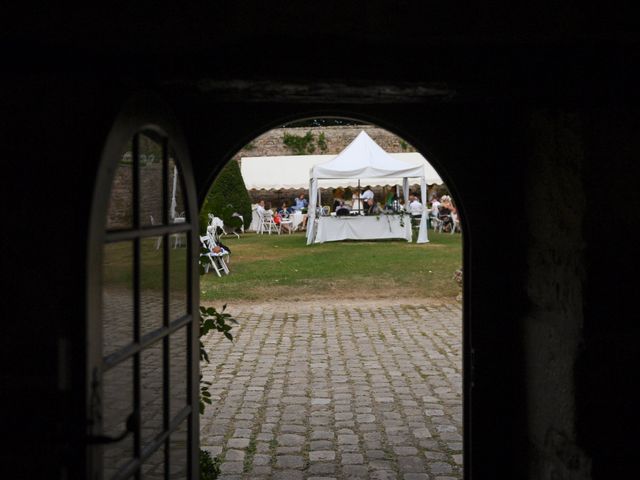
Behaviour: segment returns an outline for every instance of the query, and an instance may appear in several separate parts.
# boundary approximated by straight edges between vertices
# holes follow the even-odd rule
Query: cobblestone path
[[[205,341],[211,362],[203,366],[204,379],[212,382],[210,389],[215,401],[201,417],[201,447],[222,459],[220,479],[400,479],[405,480],[462,478],[462,384],[461,309],[459,303],[378,305],[373,302],[348,305],[295,304],[277,308],[272,305],[239,308],[230,312],[241,322],[234,329],[234,343],[213,332]]]

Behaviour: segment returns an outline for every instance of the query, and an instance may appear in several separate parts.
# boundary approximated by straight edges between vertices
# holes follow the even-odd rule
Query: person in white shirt
[[[428,219],[429,223],[428,226],[430,225],[434,225],[434,221],[437,224],[439,217],[439,209],[441,205],[441,204],[437,197],[435,195],[432,200],[432,205],[430,211],[429,209]]]
[[[432,207],[431,205],[430,215],[433,216],[437,217],[439,212],[439,208],[441,204],[437,197],[434,197],[432,201]]]
[[[418,197],[414,195],[410,195],[410,202],[408,208],[409,213],[413,216],[411,217],[417,217],[422,215],[423,211],[423,206]]]
[[[365,190],[362,194],[361,198],[364,204],[366,205],[369,199],[373,200],[374,198],[374,194],[370,186],[367,186]]]

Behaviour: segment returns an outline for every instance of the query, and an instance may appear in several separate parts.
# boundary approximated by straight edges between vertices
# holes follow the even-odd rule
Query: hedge
[[[241,174],[240,168],[238,162],[234,161],[230,161],[221,171],[212,185],[208,193],[200,214],[201,231],[205,231],[209,221],[208,214],[211,213],[222,219],[225,224],[230,226],[239,227],[240,223],[239,219],[231,216],[234,212],[238,212],[243,216],[245,228],[249,226],[252,217],[251,206],[251,201]]]

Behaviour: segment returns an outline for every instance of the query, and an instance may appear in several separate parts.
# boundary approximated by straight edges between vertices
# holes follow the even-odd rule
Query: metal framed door
[[[197,211],[195,188],[184,140],[167,110],[156,100],[145,97],[131,102],[114,125],[105,146],[94,196],[89,249],[86,396],[87,420],[86,437],[87,479],[192,479],[198,477],[198,431],[199,359]]]

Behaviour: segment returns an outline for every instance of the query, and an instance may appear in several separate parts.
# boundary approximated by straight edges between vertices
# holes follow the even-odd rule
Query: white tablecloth
[[[256,208],[252,208],[252,219],[248,229],[246,230],[251,231],[258,231],[260,224],[260,218]]]
[[[304,216],[306,216],[306,214],[303,215],[301,212],[297,211],[297,212],[292,213],[289,215],[289,219],[292,220],[292,226],[293,230],[295,230],[302,224]]]
[[[350,239],[360,240],[402,238],[410,242],[412,239],[411,221],[408,215],[404,215],[404,226],[400,226],[400,216],[381,214],[379,219],[375,216],[323,216],[318,218],[317,232],[314,243],[321,243],[331,241],[336,241]]]

